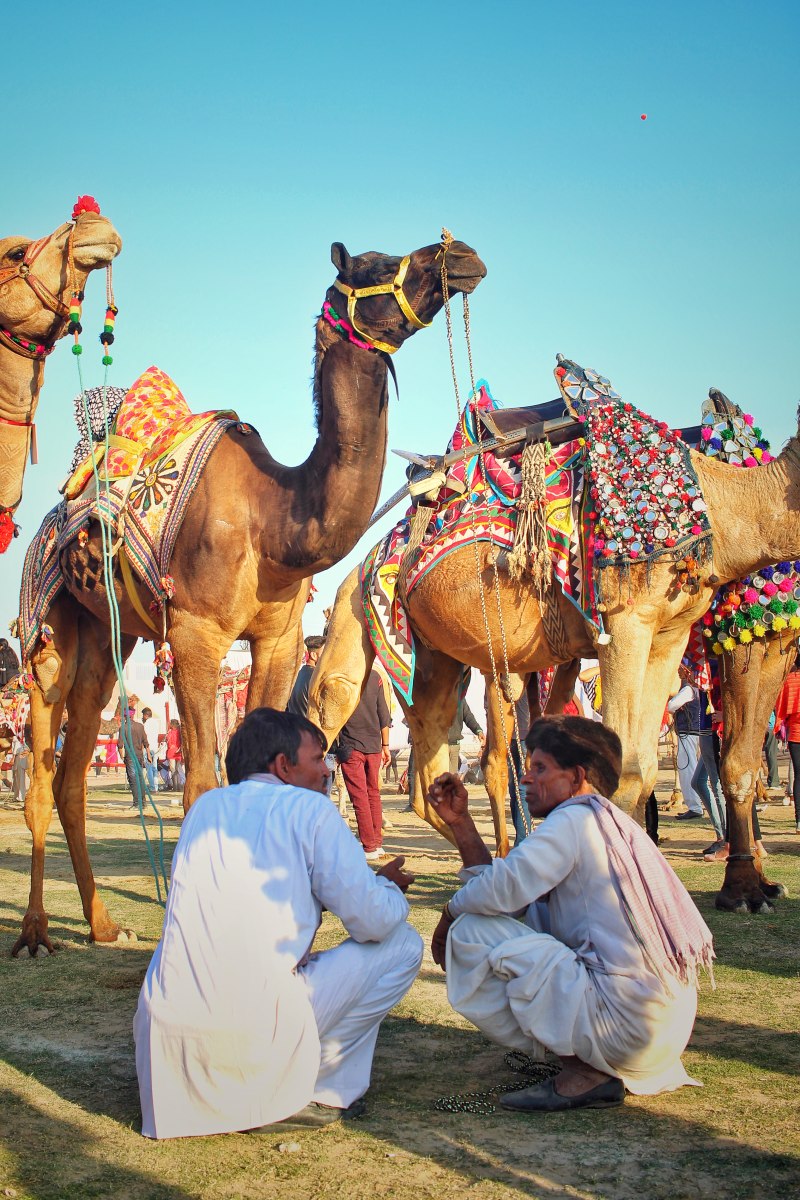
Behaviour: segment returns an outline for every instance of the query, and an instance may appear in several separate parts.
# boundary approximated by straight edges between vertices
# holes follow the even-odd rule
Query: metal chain
[[[500,713],[500,723],[506,755],[514,782],[519,806],[527,836],[532,828],[522,803],[519,776],[511,751],[505,720],[502,716],[504,699],[499,679],[481,574],[480,554],[474,505],[470,505],[470,516],[477,581],[483,620],[492,670],[493,683]],[[450,362],[459,424],[462,430],[464,448],[465,482],[468,474],[466,417],[462,411],[455,361],[446,260],[448,244],[445,240],[442,256],[441,278]],[[505,627],[502,610],[497,554],[490,541],[490,556],[505,675],[510,678]],[[463,294],[465,336],[472,394],[476,393],[471,345],[469,305],[467,295]],[[478,460],[483,481],[486,486],[485,455],[481,422],[478,413],[475,423],[478,445]],[[523,750],[515,703],[511,704],[514,734],[520,757],[524,762]],[[443,241],[448,232],[443,230]]]
[[[507,1068],[518,1073],[519,1078],[507,1080],[483,1091],[467,1092],[448,1095],[435,1100],[433,1107],[435,1111],[455,1113],[469,1113],[475,1115],[491,1115],[497,1111],[496,1099],[500,1095],[541,1083],[559,1073],[560,1067],[555,1064],[537,1062],[521,1051],[514,1051],[505,1055],[504,1061]]]

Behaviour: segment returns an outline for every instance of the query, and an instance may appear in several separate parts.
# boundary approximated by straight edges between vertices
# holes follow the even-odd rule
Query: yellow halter
[[[357,301],[363,298],[389,294],[393,295],[405,317],[418,329],[426,328],[432,323],[421,320],[414,312],[403,290],[403,285],[410,263],[410,255],[402,259],[394,279],[388,283],[359,288],[354,288],[338,279],[332,285],[341,293],[347,297],[347,310],[348,320],[357,336],[376,349],[392,354],[396,352],[397,347],[370,337],[356,324],[355,315]]]

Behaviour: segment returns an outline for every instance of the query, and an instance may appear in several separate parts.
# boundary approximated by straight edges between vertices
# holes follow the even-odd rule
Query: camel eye
[[[23,261],[25,255],[26,249],[25,247],[19,247],[9,252],[6,257],[15,262],[19,262]]]

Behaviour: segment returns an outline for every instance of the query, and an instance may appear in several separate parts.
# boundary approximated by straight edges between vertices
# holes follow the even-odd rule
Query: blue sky
[[[36,23],[22,6],[4,20],[6,59],[17,66],[4,103],[7,175],[0,206],[0,232],[41,236],[67,218],[78,193],[93,193],[124,239],[113,274],[119,314],[111,382],[125,386],[153,362],[173,376],[195,409],[233,407],[256,426],[273,454],[291,464],[305,458],[314,440],[310,386],[313,323],[332,275],[330,242],[400,254],[438,239],[442,224],[476,248],[490,271],[471,302],[475,367],[506,405],[554,398],[552,371],[557,350],[608,375],[625,398],[678,426],[696,422],[709,385],[718,386],[756,417],[776,446],[794,430],[799,186],[797,67],[800,9],[796,3],[515,3],[417,3],[366,7],[314,3],[271,9],[246,0],[235,4],[38,5]],[[65,342],[49,360],[38,417],[40,464],[26,474],[21,537],[3,558],[4,623],[13,616],[24,547],[56,498],[76,437],[71,420],[76,368]],[[396,356],[401,400],[391,402],[390,447],[442,451],[456,416],[442,316]],[[86,383],[99,383],[103,280],[93,277],[84,308]],[[369,534],[349,559],[317,579],[318,600],[307,612],[306,632],[317,632],[340,579],[378,537]],[[383,495],[403,481],[403,462],[390,455]],[[462,394],[469,383],[462,343],[458,348]]]

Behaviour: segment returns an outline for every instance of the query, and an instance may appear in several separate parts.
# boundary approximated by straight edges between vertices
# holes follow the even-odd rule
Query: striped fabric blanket
[[[160,612],[164,601],[163,577],[167,575],[174,545],[195,486],[211,454],[225,431],[239,420],[231,410],[193,414],[173,380],[153,366],[133,384],[115,418],[107,452],[96,445],[92,453],[98,466],[99,492],[95,484],[91,460],[80,464],[65,489],[69,497],[48,513],[28,549],[24,562],[20,601],[19,632],[23,660],[28,660],[38,641],[49,608],[63,585],[59,555],[99,518],[110,527],[113,543],[120,541],[131,568],[153,594],[152,612]]]

